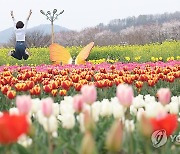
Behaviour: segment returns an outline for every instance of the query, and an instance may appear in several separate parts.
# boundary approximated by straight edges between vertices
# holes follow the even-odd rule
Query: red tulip
[[[80,75],[72,75],[71,78],[73,82],[78,83],[80,77],[78,76]]]
[[[26,81],[26,83],[28,87],[28,89],[32,89],[34,86],[34,82],[32,81]]]
[[[176,130],[178,126],[177,115],[172,114],[168,114],[160,118],[153,118],[149,120],[151,120],[152,128],[153,126],[153,131],[164,129],[166,132],[167,136],[169,136]]]
[[[43,90],[47,93],[50,93],[52,91],[52,87],[50,83],[49,85],[47,85],[43,86]]]
[[[7,85],[6,86],[2,86],[1,88],[1,92],[5,95],[7,94],[7,91],[11,90],[11,87]]]
[[[64,81],[62,81],[61,84],[62,88],[66,90],[70,90],[69,89],[71,85],[71,82],[68,80]]]
[[[9,144],[13,143],[17,141],[19,136],[23,135],[21,134],[26,134],[28,132],[29,128],[29,124],[25,115],[9,115],[9,113],[4,113],[0,118],[0,143],[3,144]]]
[[[30,91],[30,94],[33,95],[40,95],[41,91],[41,89],[39,85],[35,85]]]
[[[7,92],[7,97],[10,99],[14,99],[16,96],[16,91],[12,90],[11,90]]]
[[[82,85],[78,83],[74,83],[74,87],[76,91],[80,91],[82,86]]]

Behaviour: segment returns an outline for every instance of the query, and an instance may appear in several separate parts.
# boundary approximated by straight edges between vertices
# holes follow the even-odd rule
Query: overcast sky
[[[20,20],[24,21],[28,15],[29,9],[32,9],[33,13],[29,22],[28,28],[42,24],[49,24],[45,17],[40,12],[41,8],[46,11],[51,10],[51,11],[55,8],[62,12],[63,8],[65,11],[59,18],[55,23],[55,24],[71,29],[76,30],[80,30],[86,27],[94,26],[100,23],[104,23],[107,24],[110,20],[114,19],[118,19],[125,18],[129,16],[137,16],[141,14],[157,14],[167,12],[171,12],[180,11],[180,0],[0,0],[0,31],[12,26],[12,21],[10,15],[10,11],[13,10],[16,18],[16,20]]]

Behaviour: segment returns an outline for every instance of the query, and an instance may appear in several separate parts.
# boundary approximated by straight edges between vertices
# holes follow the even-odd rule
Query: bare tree
[[[51,35],[46,34],[45,35],[43,31],[35,30],[37,31],[27,32],[26,37],[26,41],[27,47],[46,47],[50,45],[51,41]],[[3,44],[4,47],[14,47],[16,42],[16,39],[14,33],[12,36],[6,44]]]

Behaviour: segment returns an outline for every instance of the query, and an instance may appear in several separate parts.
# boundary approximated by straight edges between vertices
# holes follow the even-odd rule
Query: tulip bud
[[[131,105],[134,97],[134,95],[132,87],[126,84],[121,84],[119,85],[118,85],[116,94],[118,99],[123,106],[128,107]]]
[[[84,107],[84,103],[83,96],[81,95],[75,95],[73,98],[73,106],[76,112],[78,112],[78,113],[82,111]]]
[[[53,106],[51,105],[53,105],[53,101],[52,98],[48,97],[50,98],[46,98],[41,100],[42,105],[42,109],[41,107],[42,111],[43,115],[44,113],[44,116],[48,117],[52,114],[53,110]]]
[[[96,147],[95,146],[95,142],[91,133],[90,132],[86,132],[83,138],[81,146],[81,150],[80,154],[97,154]]]
[[[55,116],[51,115],[53,116],[51,116],[48,118],[44,118],[42,122],[43,128],[44,128],[46,132],[51,133],[55,132],[56,130],[57,132],[58,126],[58,122]]]
[[[86,131],[93,131],[95,128],[95,123],[92,116],[91,111],[87,110],[85,110],[84,113],[84,124]]]
[[[123,137],[123,130],[122,123],[119,121],[115,121],[109,131],[106,138],[106,146],[109,151],[114,152],[119,152],[121,148]]]
[[[82,94],[85,102],[88,104],[90,104],[90,105],[95,102],[97,98],[97,94],[96,87],[93,85],[84,85],[83,87],[82,85],[81,92]]]
[[[17,96],[16,99],[16,105],[18,109],[21,114],[28,114],[31,109],[32,105],[32,101],[30,96],[23,95],[21,96]]]
[[[160,88],[157,93],[157,95],[159,102],[160,102],[164,105],[169,103],[171,98],[171,93],[169,88]]]
[[[145,116],[145,114],[142,114],[140,121],[140,130],[142,134],[146,137],[150,137],[153,131],[150,119]]]

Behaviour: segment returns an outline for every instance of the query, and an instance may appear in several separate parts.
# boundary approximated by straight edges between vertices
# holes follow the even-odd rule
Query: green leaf
[[[17,152],[18,150],[19,154],[30,154],[27,150],[27,149],[22,146],[23,145],[17,144],[16,143]]]

